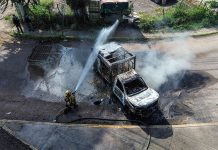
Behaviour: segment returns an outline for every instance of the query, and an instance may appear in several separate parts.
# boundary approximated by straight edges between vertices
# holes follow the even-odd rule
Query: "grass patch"
[[[4,17],[4,20],[9,21],[13,18],[9,15],[8,15]]]
[[[31,16],[33,24],[35,28],[46,29],[50,29],[59,30],[64,28],[65,27],[71,27],[72,24],[75,23],[74,17],[72,11],[69,7],[65,6],[64,7],[64,18],[59,12],[55,11],[53,11],[53,4],[54,6],[53,0],[40,0],[40,3],[35,5],[31,5],[29,8],[29,10],[28,14]]]
[[[54,2],[53,4],[53,0],[40,0],[40,5],[45,7],[49,9],[53,6]]]
[[[194,6],[180,5],[176,5],[166,11],[164,16],[159,14],[154,16],[152,16],[148,14],[140,14],[140,19],[141,23],[140,23],[139,27],[145,31],[150,31],[159,29],[170,28],[176,30],[194,30],[205,27],[210,27],[214,25],[218,24],[218,15],[211,10],[206,8],[207,7],[199,6]]]
[[[52,15],[50,11],[47,7],[40,4],[36,5],[34,5],[30,6],[31,18],[33,18],[32,20],[35,27],[42,28],[49,28],[49,27],[51,24],[50,20]]]
[[[207,4],[210,4],[208,5],[212,8],[218,8],[218,1],[212,0],[213,1],[208,1]]]

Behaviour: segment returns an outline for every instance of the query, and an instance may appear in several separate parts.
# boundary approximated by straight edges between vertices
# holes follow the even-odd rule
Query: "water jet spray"
[[[83,70],[79,80],[76,86],[75,90],[76,92],[84,80],[86,76],[88,73],[88,72],[93,65],[96,59],[100,49],[99,47],[104,44],[113,33],[117,27],[119,23],[118,19],[113,25],[107,28],[103,28],[100,32],[95,43],[93,50],[88,58],[88,59]]]

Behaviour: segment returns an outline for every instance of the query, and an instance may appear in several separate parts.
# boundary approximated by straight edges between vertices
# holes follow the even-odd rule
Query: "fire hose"
[[[58,119],[64,112],[66,108],[63,109],[57,114],[55,119],[56,123],[73,123],[86,120],[94,120],[103,121],[118,122],[126,122],[137,123],[138,125],[140,124],[144,126],[146,126],[148,137],[148,141],[146,147],[145,144],[143,145],[142,150],[144,149],[148,150],[148,149],[150,145],[151,137],[149,129],[145,123],[139,120],[135,120],[119,119],[112,119],[93,117],[89,117],[81,118],[65,122],[59,122]]]

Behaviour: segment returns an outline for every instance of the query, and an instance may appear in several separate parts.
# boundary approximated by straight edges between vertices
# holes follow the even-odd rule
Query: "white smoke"
[[[75,60],[73,53],[74,49],[70,48],[63,48],[62,51],[62,58],[61,58],[59,66],[53,70],[49,72],[43,80],[39,81],[38,88],[39,89],[60,97],[64,95],[62,94],[68,89],[73,89],[74,87],[73,83],[75,83],[79,76],[80,71],[82,70],[82,66],[76,61]]]
[[[57,60],[51,56],[50,55],[48,60],[39,65],[44,69],[45,73],[45,77],[41,78],[36,81],[29,80],[27,85],[23,91],[23,94],[27,97],[34,97],[42,99],[48,101],[60,101],[60,99],[65,91],[68,90],[78,89],[81,85],[90,69],[93,65],[97,56],[99,50],[99,46],[103,45],[114,31],[118,25],[119,21],[117,21],[110,27],[106,28],[101,31],[95,43],[93,52],[90,55],[88,59],[84,68],[83,67],[75,57],[75,51],[76,49],[71,48],[67,48],[63,46],[58,46],[61,52],[62,57],[61,57],[59,65],[55,68],[51,66],[52,61],[53,62]],[[90,86],[89,84],[85,84],[83,88],[83,93],[87,94],[92,93],[94,89],[90,90],[88,86]],[[75,83],[79,83],[76,86],[76,89],[75,87]],[[91,76],[93,76],[92,73]],[[79,78],[79,82],[78,81]]]
[[[82,70],[82,66],[79,62],[75,60],[75,56],[74,55],[75,49],[71,48],[68,48],[61,46],[61,49],[60,49],[62,57],[58,66],[52,69],[50,65],[48,64],[52,62],[44,62],[41,66],[45,71],[45,77],[41,78],[36,81],[28,81],[28,85],[27,86],[24,90],[23,92],[25,96],[30,97],[34,97],[42,99],[48,101],[60,101],[60,97],[62,97],[64,92],[69,89],[74,89],[76,85],[72,83],[76,83],[79,77]]]
[[[144,67],[140,68],[139,72],[143,77],[148,85],[155,89],[157,89],[162,85],[168,81],[169,77],[176,75],[178,76],[182,76],[183,71],[191,68],[191,62],[194,56],[189,46],[187,41],[188,37],[184,35],[184,37],[171,40],[169,46],[165,46],[165,48],[164,52],[158,51],[151,48],[148,53],[143,59],[143,66]],[[177,81],[172,81],[175,82],[179,82],[177,77]]]

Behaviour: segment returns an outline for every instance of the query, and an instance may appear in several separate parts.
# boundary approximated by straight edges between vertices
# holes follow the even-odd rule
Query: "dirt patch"
[[[196,93],[202,89],[208,86],[217,82],[217,81],[218,80],[208,73],[201,71],[187,71],[182,74],[171,77],[169,77],[169,80],[165,84],[161,86],[159,90],[160,96],[160,108],[167,119],[167,120],[171,120],[171,122],[175,124],[179,124],[181,123],[189,117],[193,117],[195,114],[193,109],[195,108],[195,104],[196,102],[192,100],[194,99]],[[157,118],[161,118],[158,116],[157,114]]]
[[[143,12],[151,14],[155,14],[156,12],[156,10],[160,9],[164,9],[162,8],[167,9],[171,7],[171,6],[177,3],[177,1],[175,0],[167,0],[167,4],[163,6],[160,5],[155,3],[153,0],[135,0],[133,1],[134,5],[133,3],[134,9],[134,11],[138,13],[141,12]]]
[[[154,13],[156,9],[161,8],[161,5],[160,7],[157,3],[156,5],[152,0],[135,0],[133,1],[134,5],[133,4],[134,8],[134,11],[139,12]]]
[[[208,73],[201,71],[185,71],[183,74],[183,72],[176,75],[172,76],[168,78],[168,82],[167,82],[160,87],[159,92],[163,94],[167,93],[168,92],[177,92],[183,90],[189,92],[196,91],[205,87],[206,86],[210,85],[211,83],[215,83],[218,81],[213,76]]]

